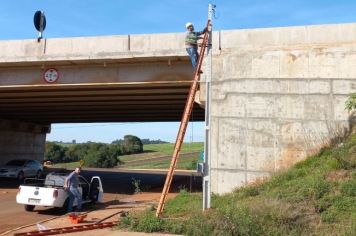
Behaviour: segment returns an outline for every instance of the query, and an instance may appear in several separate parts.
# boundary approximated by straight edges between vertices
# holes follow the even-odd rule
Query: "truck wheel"
[[[35,207],[35,205],[24,205],[25,211],[33,211]]]
[[[20,180],[23,180],[25,176],[24,177],[24,172],[22,171],[21,170],[18,174],[17,178]]]

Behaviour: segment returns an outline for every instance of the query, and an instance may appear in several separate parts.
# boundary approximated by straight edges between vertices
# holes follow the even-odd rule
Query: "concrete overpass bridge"
[[[182,35],[158,35],[142,36],[135,36],[118,36],[60,39],[45,39],[38,43],[34,40],[0,42],[0,111],[2,119],[19,120],[43,124],[77,122],[179,121],[189,89],[192,70],[182,44]],[[197,104],[194,110],[194,120],[204,120],[204,111]],[[44,77],[52,67],[58,75],[57,80],[48,82]]]
[[[349,129],[352,116],[344,108],[344,102],[351,93],[356,92],[356,23],[335,25],[312,26],[226,31],[214,32],[211,119],[211,186],[213,192],[223,193],[257,179],[268,176],[275,171],[289,166],[316,151],[333,137]],[[79,122],[180,121],[191,78],[192,70],[183,46],[184,34],[158,34],[56,39],[46,39],[38,43],[34,40],[8,41],[0,42],[0,161],[16,157],[43,158],[46,132],[50,132],[50,123]],[[194,109],[194,120],[204,120],[204,111],[197,103]],[[204,104],[204,86],[201,84],[201,92],[195,101]]]

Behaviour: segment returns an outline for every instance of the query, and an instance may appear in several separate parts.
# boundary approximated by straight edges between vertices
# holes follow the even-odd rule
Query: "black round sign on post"
[[[38,43],[42,37],[43,31],[45,30],[46,24],[46,19],[43,11],[37,11],[34,16],[34,23],[35,27],[39,33],[38,39]]]
[[[42,32],[45,30],[46,24],[46,19],[44,14],[45,13],[41,11],[37,11],[34,16],[34,21],[35,29],[36,27],[37,31]]]

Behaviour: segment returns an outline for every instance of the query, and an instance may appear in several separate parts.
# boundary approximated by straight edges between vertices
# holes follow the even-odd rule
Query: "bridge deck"
[[[187,55],[184,48],[184,34],[160,34],[156,35],[131,35],[52,39],[45,39],[38,43],[34,40],[24,40],[0,41],[0,118],[47,124],[51,123],[100,122],[134,122],[157,121],[180,121],[188,93],[193,72]],[[50,68],[55,68],[59,73],[59,79],[53,83],[49,84],[44,81],[44,72]],[[193,120],[200,121],[204,119],[204,110],[196,105],[193,114]]]

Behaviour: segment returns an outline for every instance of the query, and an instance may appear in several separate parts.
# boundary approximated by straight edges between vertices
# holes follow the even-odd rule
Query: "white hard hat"
[[[186,28],[190,27],[188,26],[193,26],[193,23],[189,22],[187,23],[186,24]]]

